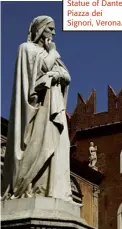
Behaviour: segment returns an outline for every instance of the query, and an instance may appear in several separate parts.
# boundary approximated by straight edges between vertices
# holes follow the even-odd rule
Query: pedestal
[[[74,204],[69,203],[58,199],[39,197],[35,197],[33,198],[27,198],[4,201],[1,204],[1,227],[10,229],[14,228],[21,229],[25,228],[28,229],[63,229],[67,228],[86,229],[92,229],[84,220],[80,218],[80,207]]]

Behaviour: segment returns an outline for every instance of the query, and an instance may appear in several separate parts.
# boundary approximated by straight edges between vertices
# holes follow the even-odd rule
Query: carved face
[[[94,143],[92,142],[90,142],[90,146],[94,146]]]
[[[46,38],[50,38],[48,39],[53,40],[53,36],[55,35],[55,26],[54,22],[49,22],[51,23],[48,23],[42,35],[43,38],[45,39]]]

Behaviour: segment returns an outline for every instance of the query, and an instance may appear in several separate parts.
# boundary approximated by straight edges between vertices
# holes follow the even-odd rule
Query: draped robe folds
[[[21,197],[26,190],[27,190],[30,183],[32,184],[32,192],[43,189],[45,195],[66,200],[71,196],[69,159],[69,142],[67,124],[65,112],[66,100],[67,100],[68,86],[65,86],[63,92],[60,84],[52,86],[51,82],[53,78],[48,76],[44,61],[48,53],[41,47],[32,43],[23,43],[19,48],[15,71],[15,75],[11,107],[8,132],[8,137],[6,153],[4,165],[2,191],[2,195],[5,197],[8,193],[12,193],[16,197]],[[70,82],[70,77],[67,70],[61,61],[57,60],[56,66],[60,74],[64,79],[66,74]],[[35,87],[41,84],[40,92],[35,91]],[[53,70],[55,70],[55,66]]]

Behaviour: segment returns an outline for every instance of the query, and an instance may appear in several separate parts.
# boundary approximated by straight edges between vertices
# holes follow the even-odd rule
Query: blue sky
[[[70,73],[72,79],[69,92],[67,110],[70,114],[75,107],[77,99],[77,92],[81,93],[86,100],[93,87],[97,93],[97,112],[106,111],[107,109],[107,88],[108,84],[112,86],[117,94],[122,86],[122,32],[62,32],[62,2],[59,1],[55,2],[45,2],[41,1],[39,2],[2,2],[2,39],[2,50],[1,61],[2,59],[1,67],[2,73],[1,77],[2,91],[2,99],[1,106],[2,110],[1,115],[5,118],[9,118],[9,113],[11,98],[15,62],[18,46],[22,43],[26,41],[28,29],[30,23],[34,17],[41,15],[48,15],[54,18],[56,25],[56,33],[55,40],[57,48],[62,58]]]

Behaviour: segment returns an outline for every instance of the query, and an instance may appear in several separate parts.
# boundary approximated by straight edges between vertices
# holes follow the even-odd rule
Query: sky
[[[86,101],[90,93],[93,88],[96,89],[97,97],[97,112],[103,112],[107,110],[107,88],[110,84],[118,95],[118,93],[122,87],[122,32],[74,32],[64,32],[62,29],[62,2],[58,1],[50,2],[39,1],[27,2],[1,2],[1,51],[2,49],[1,59],[1,116],[7,119],[9,118],[9,114],[11,99],[15,63],[18,47],[22,43],[26,41],[29,26],[34,17],[45,15],[51,16],[55,20],[56,28],[56,34],[54,39],[56,44],[57,49],[60,54],[62,59],[67,67],[71,76],[71,81],[68,99],[67,111],[71,114],[76,106],[77,98],[77,93],[81,94]]]

